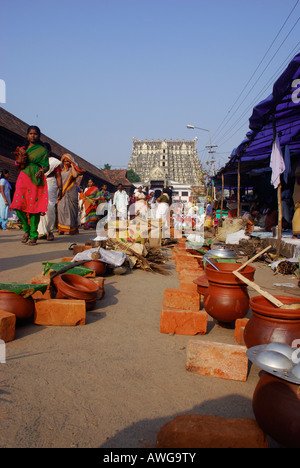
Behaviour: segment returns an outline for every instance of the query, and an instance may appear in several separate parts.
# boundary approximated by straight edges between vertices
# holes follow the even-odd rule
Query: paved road
[[[81,447],[132,448],[155,445],[157,432],[163,424],[180,414],[192,413],[209,414],[233,418],[240,417],[253,418],[251,399],[258,380],[259,370],[252,365],[247,382],[239,382],[192,374],[185,370],[187,342],[192,337],[159,333],[160,315],[164,290],[168,287],[178,288],[179,283],[174,263],[170,260],[170,276],[164,276],[135,270],[125,275],[107,277],[105,281],[105,296],[94,311],[88,312],[86,325],[78,327],[45,327],[31,324],[17,328],[15,341],[7,344],[7,363],[0,365],[0,416],[1,422],[0,447]],[[74,237],[64,236],[57,237],[54,242],[41,241],[35,248],[20,243],[21,231],[0,231],[1,251],[0,282],[24,282],[42,271],[42,261],[58,260],[70,254],[69,247],[72,242],[82,243],[94,236],[92,232],[84,232]],[[232,329],[223,329],[210,320],[207,334],[195,338],[205,340],[236,344]]]

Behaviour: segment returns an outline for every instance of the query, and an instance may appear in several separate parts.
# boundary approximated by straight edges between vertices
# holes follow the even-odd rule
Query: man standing
[[[128,196],[126,192],[123,188],[122,184],[119,184],[117,190],[114,195],[113,201],[113,205],[114,205],[117,211],[117,218],[122,219],[127,219]]]

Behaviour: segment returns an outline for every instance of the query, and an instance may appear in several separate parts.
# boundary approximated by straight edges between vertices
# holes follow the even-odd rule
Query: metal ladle
[[[206,258],[205,259],[212,267],[218,271],[220,271],[220,269],[209,259],[206,255],[202,258]]]

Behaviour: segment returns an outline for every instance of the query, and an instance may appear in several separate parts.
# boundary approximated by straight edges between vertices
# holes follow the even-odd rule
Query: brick
[[[195,292],[191,292],[181,291],[177,289],[173,289],[169,288],[170,289],[165,289],[163,299],[163,307],[169,307],[177,309],[181,309],[195,311],[200,311],[200,299],[199,294]]]
[[[178,449],[182,448],[186,449],[193,448],[268,448],[268,441],[267,436],[262,430],[254,419],[242,418],[224,418],[212,415],[187,414],[177,416],[172,420],[163,425],[158,432],[156,447],[169,449],[173,448]]]
[[[243,346],[232,345],[201,340],[190,340],[187,346],[187,353],[186,370],[197,374],[208,375],[219,378],[241,381],[246,381],[248,373],[248,359],[246,355],[247,348]]]
[[[84,300],[58,299],[40,299],[35,302],[34,323],[39,325],[66,326],[84,325],[86,320],[86,305]]]
[[[178,271],[178,276],[179,280],[185,279],[188,278],[189,280],[192,279],[196,279],[205,274],[204,270],[200,268],[185,268]]]
[[[33,299],[49,299],[51,298],[50,287],[50,276],[45,276],[42,274],[34,276],[31,280],[31,284],[47,284],[47,289],[44,294],[40,291],[36,291],[32,296]]]
[[[199,265],[197,261],[198,260],[196,260],[185,255],[176,255],[176,256],[174,260],[176,265],[181,264],[184,266],[185,265],[197,267]]]
[[[12,313],[0,309],[0,339],[6,342],[14,341],[15,335],[16,315]]]
[[[192,311],[188,310],[163,307],[161,312],[160,325],[160,333],[173,333],[183,335],[188,335],[205,334],[207,330],[207,320],[208,316],[205,311]]]
[[[45,276],[42,274],[32,277],[30,284],[45,284],[50,285],[50,277],[49,275]]]
[[[176,270],[178,273],[183,270],[194,270],[199,271],[199,266],[197,262],[196,263],[182,262],[177,262],[176,265]]]
[[[180,283],[179,290],[190,292],[197,292],[197,286],[193,281],[188,279],[183,279],[185,280],[181,280]]]
[[[244,333],[245,327],[249,320],[248,318],[243,318],[241,319],[237,319],[235,322],[235,328],[234,335],[238,344],[241,345],[245,346],[244,335]]]

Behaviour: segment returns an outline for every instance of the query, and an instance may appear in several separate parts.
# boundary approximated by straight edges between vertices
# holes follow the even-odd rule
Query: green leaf
[[[55,263],[47,262],[42,262],[43,266],[45,264],[43,273],[45,277],[50,270],[54,270],[56,272],[60,270],[66,266],[72,264],[72,262],[59,262]],[[84,276],[94,271],[89,268],[82,265],[80,265],[69,269],[67,272],[72,274],[76,274],[80,276]]]
[[[26,283],[26,284],[15,283],[11,283],[5,284],[7,283],[0,283],[0,290],[4,290],[16,293],[16,294],[23,295],[30,290],[31,292],[32,293],[28,295],[34,294],[36,291],[40,291],[44,294],[47,288],[47,284],[31,284]]]

